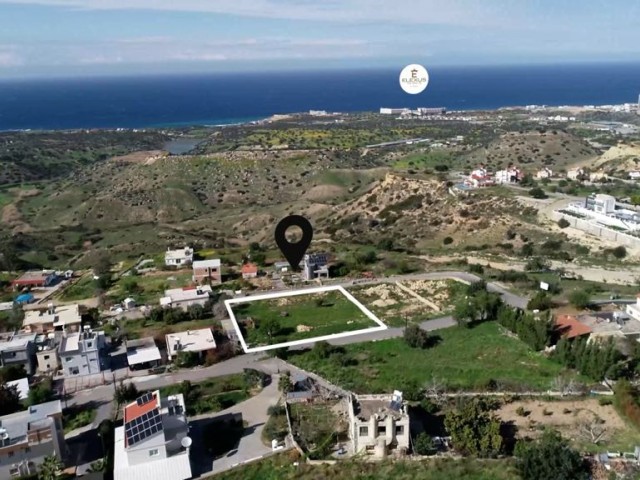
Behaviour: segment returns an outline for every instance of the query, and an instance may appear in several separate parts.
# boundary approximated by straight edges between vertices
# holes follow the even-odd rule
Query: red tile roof
[[[126,406],[124,412],[124,422],[125,424],[135,419],[159,406],[159,402],[156,394],[154,392],[152,400],[142,405],[138,405],[136,400],[133,402]]]
[[[592,329],[586,325],[578,321],[576,317],[572,315],[559,315],[556,317],[555,324],[557,329],[562,337],[569,339],[592,333]]]
[[[257,273],[258,271],[258,266],[254,264],[250,263],[249,263],[242,265],[242,273]]]

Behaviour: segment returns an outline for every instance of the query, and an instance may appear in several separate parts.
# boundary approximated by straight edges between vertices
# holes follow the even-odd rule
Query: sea
[[[322,110],[333,112],[378,111],[380,107],[444,107],[450,110],[496,109],[502,107],[532,105],[593,105],[635,103],[640,93],[640,63],[610,64],[586,64],[507,66],[427,67],[430,79],[427,89],[419,95],[409,95],[400,88],[398,77],[401,69],[380,69],[236,73],[79,78],[0,80],[0,130],[54,130],[63,129],[171,127],[197,125],[222,125],[255,121],[276,114]]]

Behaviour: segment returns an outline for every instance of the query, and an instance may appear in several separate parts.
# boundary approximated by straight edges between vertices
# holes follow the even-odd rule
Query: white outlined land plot
[[[226,300],[225,305],[245,353],[260,352],[279,348],[303,345],[316,342],[386,330],[387,326],[367,308],[341,286],[322,287],[237,298]]]

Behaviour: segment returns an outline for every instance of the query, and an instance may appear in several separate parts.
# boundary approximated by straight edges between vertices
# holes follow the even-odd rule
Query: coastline
[[[189,128],[221,128],[239,126],[262,125],[303,116],[310,116],[309,111],[304,112],[277,113],[267,116],[245,117],[236,119],[230,118],[210,121],[190,121],[174,122],[131,127],[87,127],[65,128],[38,128],[16,129],[0,129],[0,134],[13,133],[73,132],[82,131],[123,131],[176,129]],[[502,111],[526,111],[530,112],[559,111],[564,111],[576,114],[592,111],[606,111],[616,113],[633,113],[633,110],[624,110],[624,108],[635,107],[635,103],[624,103],[622,104],[581,105],[524,105],[502,106],[494,108],[479,108],[447,110],[447,114],[463,113],[467,114],[474,113],[498,113]],[[379,115],[378,111],[345,111],[329,115],[326,117],[357,115]],[[640,106],[637,112],[640,116]],[[396,108],[405,108],[401,106]]]

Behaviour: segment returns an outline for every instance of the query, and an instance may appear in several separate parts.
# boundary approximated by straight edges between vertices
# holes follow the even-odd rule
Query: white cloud
[[[96,10],[119,10],[136,9],[217,13],[253,17],[301,20],[345,22],[389,22],[415,24],[482,25],[487,26],[513,26],[516,21],[524,25],[528,19],[526,10],[519,1],[502,0],[491,3],[474,0],[405,0],[401,2],[386,0],[320,0],[314,1],[294,0],[100,0],[0,0],[0,4],[7,3],[33,4]]]

